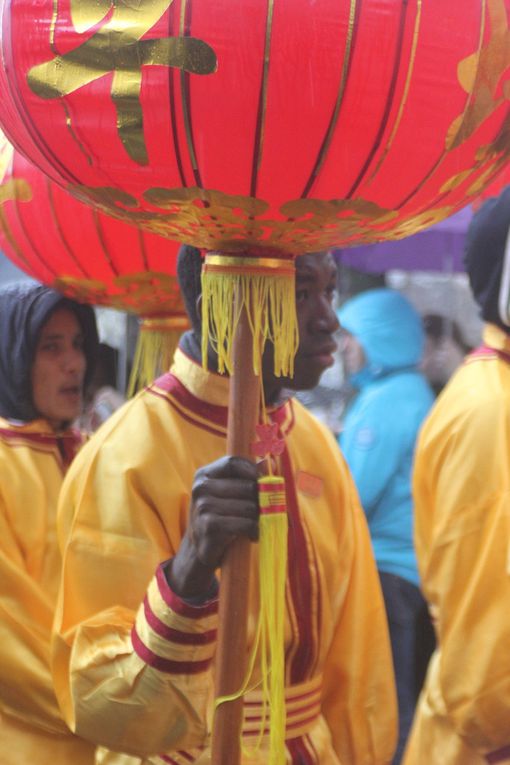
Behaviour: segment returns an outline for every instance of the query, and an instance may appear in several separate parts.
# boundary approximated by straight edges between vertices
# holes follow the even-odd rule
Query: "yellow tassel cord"
[[[294,360],[299,341],[295,303],[295,263],[289,259],[222,256],[212,253],[206,256],[202,272],[202,355],[205,367],[209,343],[217,355],[219,371],[232,373],[232,358],[233,340],[242,309],[246,309],[253,336],[253,357],[254,373],[260,374],[261,350],[269,339],[274,347],[274,371],[277,376],[293,376]]]
[[[139,333],[126,396],[131,397],[138,391],[149,384],[161,374],[168,371],[181,335],[190,326],[188,318],[184,316],[173,316],[169,317],[154,317],[141,319]]]
[[[260,531],[259,538],[259,579],[260,605],[256,635],[248,665],[248,672],[242,687],[237,693],[215,699],[215,709],[222,703],[234,700],[261,685],[263,701],[259,735],[255,746],[248,748],[241,742],[242,751],[247,758],[253,757],[259,752],[263,736],[269,732],[269,754],[268,765],[285,765],[286,759],[285,734],[286,724],[285,689],[285,645],[284,640],[285,618],[285,593],[287,570],[287,544],[288,524],[284,478],[280,476],[266,476],[259,479]],[[257,656],[260,664],[261,680],[254,685],[251,681]]]
[[[285,614],[285,590],[287,570],[287,543],[288,521],[287,517],[284,478],[277,476],[268,476],[259,480],[260,532],[260,565],[259,569],[260,593],[261,649],[261,667],[264,699],[268,699],[270,743],[269,765],[285,765],[285,725],[286,721],[285,698],[285,661],[284,638]],[[266,723],[263,716],[262,727]]]

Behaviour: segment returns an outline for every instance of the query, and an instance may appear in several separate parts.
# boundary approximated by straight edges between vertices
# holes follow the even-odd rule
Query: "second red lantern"
[[[184,310],[176,278],[176,259],[179,245],[103,214],[78,201],[54,183],[21,155],[0,135],[0,246],[17,266],[38,280],[78,300],[128,311],[143,317],[183,316]]]

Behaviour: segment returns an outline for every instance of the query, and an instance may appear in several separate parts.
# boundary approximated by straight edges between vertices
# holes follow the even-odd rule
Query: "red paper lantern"
[[[506,164],[502,169],[497,176],[482,192],[473,203],[473,206],[476,211],[488,198],[498,196],[509,183],[510,185],[510,164]]]
[[[241,0],[149,0],[136,4],[94,0],[3,0],[0,78],[0,120],[12,141],[46,172],[79,197],[160,234],[225,252],[263,247],[274,252],[298,252],[405,236],[446,217],[475,197],[509,157],[510,0]]]
[[[146,317],[182,317],[185,313],[176,278],[176,263],[178,244],[101,213],[69,195],[14,149],[0,133],[0,247],[17,266],[40,281],[78,300],[117,308]]]

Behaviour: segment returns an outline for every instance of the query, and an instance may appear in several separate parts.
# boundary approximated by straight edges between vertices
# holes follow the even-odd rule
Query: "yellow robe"
[[[94,760],[94,747],[72,735],[62,719],[54,693],[50,667],[50,645],[51,629],[60,573],[60,561],[56,532],[56,508],[65,466],[78,444],[75,434],[69,432],[60,438],[60,450],[55,434],[43,419],[18,426],[0,417],[0,764],[6,765],[90,765]]]
[[[434,656],[420,701],[405,760],[405,765],[481,765],[485,763],[510,763],[510,356],[503,358],[485,349],[469,356],[442,394],[423,428],[418,445],[414,478],[417,554],[424,591],[435,620],[439,648]],[[487,325],[484,334],[485,345],[510,355],[510,337],[494,325]]]
[[[217,624],[217,600],[195,608],[179,600],[169,589],[158,565],[175,554],[186,528],[190,491],[195,470],[225,454],[228,379],[205,372],[178,350],[172,371],[116,413],[86,445],[70,470],[63,489],[59,515],[59,534],[64,553],[63,582],[56,622],[54,669],[56,687],[68,724],[82,736],[135,757],[103,753],[102,763],[206,764],[210,761],[208,748],[213,692],[212,678]],[[271,414],[288,444],[280,467],[290,480],[287,489],[290,522],[286,622],[287,742],[289,763],[332,765],[381,765],[390,761],[396,738],[396,716],[392,666],[384,610],[364,517],[350,477],[333,438],[297,403],[288,402]],[[261,712],[260,696],[253,690],[245,701],[245,743],[253,746]],[[253,574],[248,640],[253,641],[259,591]],[[267,764],[267,739],[259,755],[246,761],[255,765]],[[256,567],[257,548],[254,544],[253,563]]]

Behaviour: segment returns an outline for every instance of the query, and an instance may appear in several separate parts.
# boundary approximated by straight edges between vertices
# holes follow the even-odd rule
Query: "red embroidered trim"
[[[175,753],[179,758],[185,759],[187,762],[194,763],[197,758],[184,750],[180,750]],[[158,757],[168,764],[172,765],[181,765],[178,761],[165,754],[159,754]],[[203,752],[203,747],[198,750]]]
[[[304,737],[302,736],[297,738],[286,741],[286,745],[291,757],[291,762],[301,765],[317,765],[317,759],[313,758],[305,744]]]
[[[194,763],[196,759],[197,758],[183,750],[180,750],[176,753],[181,757],[192,763]]]
[[[321,582],[319,574],[319,567],[317,558],[316,549],[312,546],[311,554],[313,559],[313,569],[315,577],[315,581],[317,590],[316,628],[316,634],[321,636],[322,628],[322,595]],[[315,647],[315,659],[311,666],[311,675],[317,672],[318,665],[320,656],[319,647],[316,642]]]
[[[304,700],[310,697],[315,695],[320,697],[322,692],[322,688],[318,687],[320,688],[313,689],[297,696],[292,696],[287,701],[293,704],[296,702]],[[244,700],[244,707],[256,707],[260,708],[262,702],[256,701]],[[299,707],[298,712],[310,705],[308,703],[303,707]]]
[[[188,409],[193,413],[203,418],[208,420],[212,423],[223,428],[227,428],[227,423],[228,411],[227,407],[210,404],[196,397],[171,373],[167,373],[156,380],[149,389],[149,392],[154,392],[153,388],[158,388],[165,392],[174,396],[177,401]]]
[[[210,404],[196,397],[172,373],[167,373],[155,381],[150,387],[146,389],[147,393],[163,398],[187,421],[211,433],[224,437],[227,426],[228,408],[221,406]],[[289,400],[274,410],[268,412],[272,420],[280,425],[284,436],[288,434],[294,425],[294,415],[292,401]],[[202,418],[209,421],[210,425],[197,421],[193,415],[197,415]],[[173,403],[171,397],[181,406],[187,410],[186,414]],[[281,426],[286,423],[285,427]]]
[[[291,462],[287,449],[284,450],[281,461],[285,481],[289,522],[288,543],[288,559],[291,564],[288,568],[288,578],[292,595],[292,601],[297,623],[299,644],[292,661],[290,676],[290,684],[297,684],[309,678],[315,651],[310,607],[312,596],[311,573],[306,540],[299,509]]]
[[[194,633],[184,632],[170,627],[157,617],[151,608],[147,596],[144,600],[144,612],[147,622],[156,634],[169,641],[181,645],[194,645],[198,646],[205,645],[212,643],[216,640],[217,630],[211,630],[200,633]]]
[[[316,720],[320,716],[320,711],[318,711],[306,718],[304,718],[292,723],[287,722],[285,727],[286,733],[291,733],[293,729],[299,728],[302,726],[307,725]],[[246,731],[242,731],[242,736],[246,737],[262,735],[268,735],[270,732],[270,727],[265,726],[263,730],[257,729]],[[253,721],[259,721],[263,718],[252,718]],[[291,735],[286,738],[291,738]]]
[[[64,440],[70,443],[81,444],[82,440],[80,433],[74,431],[59,435],[52,433],[32,433],[23,431],[21,428],[0,428],[0,435],[9,438],[21,438],[38,443],[50,444],[52,445],[56,444],[57,440]]]
[[[59,463],[60,467],[66,469],[69,467],[83,441],[81,434],[77,431],[71,431],[60,435],[49,433],[28,433],[16,428],[9,429],[5,428],[0,428],[0,437],[5,441],[7,445],[13,448],[25,446],[39,453],[52,454]]]
[[[166,604],[171,608],[173,612],[181,616],[194,619],[201,618],[210,615],[216,614],[218,610],[218,599],[207,601],[204,605],[194,606],[187,603],[180,598],[170,589],[161,565],[156,570],[156,579],[161,596]]]
[[[62,436],[57,438],[59,449],[66,469],[69,467],[77,453],[83,441],[80,434],[70,436]]]
[[[204,430],[214,435],[224,438],[226,437],[226,431],[214,428],[198,420],[192,416],[183,412],[172,400],[167,394],[161,393],[153,389],[147,389],[147,392],[166,401],[178,414],[181,418],[195,426]]]
[[[28,442],[33,442],[39,444],[52,445],[56,445],[56,440],[55,436],[47,434],[35,434],[25,433],[19,430],[15,430],[0,428],[0,436],[9,440],[13,439],[24,440]]]
[[[208,669],[211,663],[211,659],[199,661],[190,661],[186,662],[167,659],[159,656],[145,646],[138,635],[134,626],[131,633],[132,646],[135,652],[146,664],[162,672],[170,674],[179,674],[192,675],[204,672]]]
[[[466,357],[466,361],[473,360],[479,358],[493,358],[495,354],[495,356],[508,363],[510,363],[510,354],[502,350],[493,348],[484,344],[476,349]]]
[[[486,760],[489,764],[494,765],[503,761],[506,759],[510,758],[510,744],[502,748],[485,755]]]

